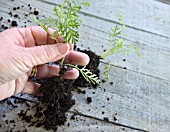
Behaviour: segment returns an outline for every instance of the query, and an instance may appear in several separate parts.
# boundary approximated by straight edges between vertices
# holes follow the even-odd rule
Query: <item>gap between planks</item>
[[[100,121],[105,122],[109,124],[113,124],[113,125],[122,127],[127,128],[134,130],[136,130],[142,132],[150,132],[143,129],[136,128],[131,126],[123,125],[125,124],[118,123],[111,121],[106,121],[103,119],[102,119],[95,117],[87,115],[84,114],[74,109],[73,110],[69,110],[68,113],[71,113],[75,115],[75,116],[78,115],[92,119]],[[13,99],[17,99],[30,102],[33,103],[37,103],[39,102],[35,101],[25,98],[14,96],[10,97]]]

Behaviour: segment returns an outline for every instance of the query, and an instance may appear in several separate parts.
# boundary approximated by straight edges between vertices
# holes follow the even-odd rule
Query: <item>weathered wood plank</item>
[[[111,74],[110,82],[106,83],[102,83],[99,88],[95,89],[91,89],[85,88],[86,94],[85,95],[74,92],[74,98],[76,101],[76,105],[72,107],[72,111],[76,110],[82,114],[88,116],[103,120],[105,116],[108,117],[109,121],[115,123],[123,125],[132,127],[134,129],[140,129],[148,131],[165,132],[169,130],[170,128],[169,124],[170,120],[170,82],[163,80],[138,73],[130,71],[127,71],[121,68],[111,67],[110,76]],[[86,100],[88,96],[92,98],[92,103],[87,104]],[[101,64],[100,69],[104,69],[105,64]],[[113,85],[109,84],[113,81]],[[104,76],[100,77],[104,79]]]
[[[128,43],[133,43],[137,46],[141,53],[142,57],[141,59],[138,59],[136,54],[125,56],[127,57],[116,55],[108,58],[108,60],[121,67],[127,67],[127,69],[135,71],[141,73],[167,80],[170,80],[170,39],[163,36],[161,36],[135,29],[131,27],[127,27],[126,34],[127,32],[127,34],[126,38]],[[95,51],[99,54],[100,54],[104,51],[103,50],[108,48],[109,42],[107,35],[109,29],[110,29],[114,26],[116,22],[109,21],[106,21],[102,15],[101,14],[102,19],[99,19],[93,16],[89,15],[83,15],[83,12],[82,14],[84,21],[84,25],[80,30],[81,37],[79,43],[81,46],[82,44],[84,48],[91,47],[91,49]],[[53,14],[52,11],[54,5],[51,5],[37,1],[30,1],[28,2],[33,4],[40,10],[43,15],[47,14],[46,16]],[[1,13],[4,17],[8,18],[7,11],[11,4],[13,7],[12,3],[4,4],[7,2],[5,2],[1,8],[2,10],[7,12]],[[25,9],[21,11],[16,11],[21,15],[21,17],[24,12],[28,12],[28,9]],[[166,24],[170,21],[168,17],[166,17],[166,23],[163,25],[170,26],[170,24]],[[28,4],[21,0],[18,4],[21,5],[26,5]],[[20,25],[25,25],[23,22],[24,20],[20,21]],[[124,57],[128,61],[122,61]],[[118,18],[113,18],[114,21],[118,20],[116,19]],[[155,23],[152,23],[157,25],[158,28],[159,24]],[[92,15],[96,15],[92,12],[91,11]],[[139,8],[143,8],[140,5],[139,6]],[[166,12],[170,8],[164,8],[167,9]],[[157,12],[161,12],[158,9]],[[126,18],[128,16],[125,16],[125,20]],[[51,9],[52,10],[47,10],[47,9]],[[111,18],[108,20],[112,20]],[[146,15],[148,15],[147,12]],[[21,18],[22,19],[25,17]],[[103,48],[101,47],[104,46]]]
[[[162,3],[156,2],[153,0],[141,0],[143,1],[137,0],[130,1],[128,0],[109,0],[111,1],[105,0],[100,0],[97,2],[94,0],[86,0],[91,3],[91,7],[90,8],[86,7],[82,9],[82,12],[93,15],[92,17],[97,17],[115,22],[118,22],[116,13],[119,12],[123,15],[126,22],[127,26],[134,28],[138,30],[142,30],[144,32],[148,32],[152,34],[155,34],[163,36],[170,37],[169,25],[170,19],[170,13],[169,15],[170,10],[170,6]],[[62,0],[39,0],[43,2],[47,2],[56,3],[62,4]],[[84,0],[80,0],[78,1],[82,1]]]
[[[103,117],[108,116],[110,121],[115,122],[129,126],[152,131],[168,131],[170,128],[169,124],[170,120],[170,102],[169,93],[170,95],[169,81],[165,80],[170,80],[169,67],[169,51],[170,51],[168,34],[170,33],[167,29],[168,24],[163,25],[161,30],[161,21],[156,21],[156,15],[151,21],[149,17],[151,12],[148,14],[147,13],[139,14],[135,13],[137,18],[134,20],[136,25],[131,26],[130,19],[128,11],[125,20],[129,26],[127,28],[127,39],[130,42],[135,42],[139,48],[141,52],[143,57],[143,61],[138,61],[134,55],[127,57],[127,62],[120,62],[121,57],[115,55],[115,59],[114,63],[123,67],[126,66],[129,70],[124,70],[120,68],[112,67],[111,74],[111,79],[113,82],[113,87],[108,84],[102,84],[101,88],[94,90],[96,94],[92,94],[93,90],[86,90],[87,94],[85,96],[74,93],[74,98],[76,98],[77,103],[73,108],[85,115],[91,116],[96,118],[103,119]],[[99,5],[97,1],[94,7],[93,5],[84,18],[85,20],[84,27],[81,28],[81,37],[80,44],[83,44],[83,48],[90,47],[98,53],[102,53],[102,45],[107,45],[109,41],[106,37],[108,29],[109,29],[113,26],[111,25],[117,23],[116,18],[112,19],[116,22],[111,21],[107,21],[103,18],[110,16],[105,12],[109,10],[104,10],[104,12],[101,19],[96,18],[95,16],[100,16],[101,12],[101,9],[107,9],[105,8],[99,8],[101,5],[111,9],[112,6],[108,5],[109,7],[106,6],[106,4],[99,0]],[[9,2],[9,3],[4,0],[0,9],[6,12],[1,12],[1,14],[7,18],[9,10],[8,7],[12,8],[15,4],[18,5],[26,5],[30,3],[34,4],[39,10],[42,10],[42,14],[51,14],[53,6],[36,1],[18,1],[18,3]],[[165,20],[165,23],[170,23],[166,13],[169,9],[168,7],[162,8],[162,5],[159,7],[152,2],[149,4],[145,2],[140,4],[144,7],[144,3],[148,6],[150,11],[152,11],[152,7],[153,5],[157,8],[158,18],[166,17],[160,20]],[[142,16],[146,19],[144,22],[149,21],[152,23],[147,27],[141,27],[146,24],[140,26],[140,23],[135,22]],[[93,97],[93,102],[90,104],[86,104],[86,99],[87,95]],[[117,2],[115,9],[119,7],[123,10],[124,5],[123,1],[119,1],[121,2]],[[98,9],[99,13],[96,11],[94,15],[92,8]],[[21,11],[16,11],[21,14],[27,11],[25,10]],[[116,118],[119,120],[115,121],[114,117],[115,113],[117,113]],[[24,19],[20,22],[21,26],[24,22]],[[161,12],[165,12],[165,14],[161,16]],[[155,32],[155,34],[150,32],[145,32],[150,31]],[[138,0],[136,7],[140,2]],[[103,93],[104,89],[106,90],[104,95]],[[139,30],[144,28],[145,31]],[[102,114],[101,110],[106,113]],[[109,96],[109,101],[106,100]],[[152,27],[151,24],[155,24]],[[93,15],[88,15],[91,13]],[[131,27],[136,27],[135,29]],[[100,68],[103,69],[103,66]],[[90,3],[94,3],[93,1]],[[129,5],[131,8],[133,7]],[[138,15],[142,15],[138,17]]]
[[[86,117],[79,115],[75,115],[74,113],[70,112],[68,112],[67,115],[68,119],[64,126],[59,126],[57,131],[62,132],[79,132],[77,131],[86,132],[95,132],[99,131],[125,132],[123,131],[130,132],[138,132],[137,130],[129,129],[131,128],[126,128],[122,126],[117,126],[111,123],[107,123],[106,121],[97,120],[92,118]],[[11,131],[9,130],[16,131],[24,131],[25,129],[29,132],[44,132],[48,131],[41,127],[42,128],[39,128],[31,126],[30,128],[29,124],[23,121],[21,121],[17,115],[21,110],[25,110],[24,111],[28,108],[25,104],[25,103],[20,104],[15,104],[15,106],[17,105],[18,107],[19,108],[14,108],[6,103],[0,105],[0,112],[1,110],[0,117],[0,125],[1,123],[0,131]],[[12,97],[11,99],[7,99],[13,103],[14,99]],[[33,103],[29,103],[31,109],[31,106],[36,105]],[[10,123],[10,121],[14,121],[13,120],[17,123]],[[72,117],[73,115],[75,119],[70,118]],[[33,110],[32,113],[34,113]],[[31,114],[31,112],[28,113]],[[6,123],[7,121],[8,123],[8,124]],[[2,112],[3,110],[3,114]]]
[[[138,48],[141,54],[141,58],[138,58],[136,54],[128,55],[127,56],[123,55],[123,56],[119,55],[109,56],[107,60],[112,62],[114,64],[122,67],[126,67],[127,69],[157,77],[167,80],[170,80],[170,48],[168,42],[170,41],[161,37],[151,35],[151,34],[146,33],[146,34],[140,31],[135,31],[131,29],[127,28],[127,33],[128,33],[127,37],[128,37],[127,43],[134,43]],[[83,44],[83,48],[86,48],[91,47],[91,49],[96,51],[98,54],[102,54],[103,50],[107,49],[110,43],[107,38],[109,37],[105,37],[109,35],[104,31],[108,31],[113,25],[114,24],[98,20],[85,16],[86,20],[86,24],[88,25],[93,24],[95,28],[88,26],[84,26],[81,35],[80,43]],[[162,46],[157,43],[162,43],[162,42],[166,44],[168,46]],[[126,61],[122,61],[125,57]]]
[[[170,4],[170,1],[168,0],[155,0],[161,2],[168,4]]]
[[[125,20],[126,25],[128,26],[126,31],[127,35],[126,38],[128,43],[134,43],[138,48],[141,53],[142,57],[141,59],[137,59],[136,55],[128,56],[126,57],[127,61],[126,62],[122,61],[124,57],[120,56],[110,57],[107,59],[115,64],[126,68],[131,70],[139,72],[153,76],[168,80],[170,80],[170,36],[170,32],[167,30],[170,29],[170,14],[167,12],[170,12],[170,6],[165,5],[160,3],[160,4],[154,1],[148,1],[152,3],[148,3],[147,1],[139,1],[137,0],[130,3],[126,6],[129,1],[100,1],[96,2],[94,1],[90,1],[91,7],[87,9],[87,8],[83,10],[82,14],[87,13],[83,16],[84,20],[84,26],[81,33],[81,38],[80,42],[84,45],[85,48],[90,47],[95,50],[99,54],[101,54],[103,49],[102,46],[103,44],[106,50],[109,44],[108,37],[108,31],[114,26],[116,22],[118,22],[116,15],[117,12],[121,12]],[[62,0],[53,2],[54,3],[61,3]],[[152,13],[157,14],[152,16]],[[105,10],[100,11],[104,8]],[[131,10],[134,8],[134,11]],[[164,21],[164,23],[161,22]]]
[[[170,129],[168,125],[170,121],[170,96],[169,98],[170,91],[169,87],[170,83],[165,81],[154,78],[147,76],[141,75],[134,72],[127,72],[126,70],[122,70],[118,68],[112,68],[111,72],[112,78],[111,76],[111,81],[113,81],[113,85],[108,84],[101,84],[101,88],[95,89],[86,89],[86,95],[81,95],[74,92],[74,97],[76,100],[76,105],[72,108],[73,112],[75,109],[84,115],[86,115],[97,118],[102,119],[105,117],[109,117],[109,121],[114,122],[128,126],[135,127],[143,129],[150,131],[166,131]],[[86,104],[86,98],[91,96],[93,100],[91,104]]]
[[[131,72],[121,69],[113,67],[110,72],[111,78],[113,85],[108,84],[110,83],[101,84],[101,88],[95,89],[86,90],[87,94],[85,95],[73,94],[78,104],[72,109],[76,109],[80,112],[87,115],[94,116],[98,117],[102,119],[106,116],[111,121],[120,123],[129,126],[137,127],[143,129],[150,131],[168,131],[170,128],[169,124],[170,120],[170,96],[169,98],[170,91],[169,82],[155,78],[145,75],[140,74],[135,72]],[[91,104],[86,104],[85,101],[88,96],[92,97],[93,101]],[[118,119],[115,121],[114,117]],[[101,114],[103,110],[104,114]],[[102,67],[101,65],[101,69],[103,69]],[[95,92],[95,94],[92,93]],[[90,112],[87,111],[90,110]],[[117,113],[117,115],[114,114]]]

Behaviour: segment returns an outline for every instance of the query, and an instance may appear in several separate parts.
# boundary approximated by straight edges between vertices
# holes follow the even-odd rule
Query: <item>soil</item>
[[[33,14],[38,17],[37,18],[38,20],[39,11],[36,10],[38,9],[31,7],[31,5],[29,4],[26,6],[23,5],[21,6],[12,7],[10,11],[8,13],[10,19],[6,20],[6,19],[0,16],[0,32],[4,30],[8,29],[12,27],[27,27],[26,23],[27,25],[27,23],[31,23],[32,21],[26,19],[30,19],[30,15]],[[21,12],[25,12],[24,15],[26,17],[20,16],[18,16],[20,15],[16,13],[19,12],[16,10],[21,10]],[[27,20],[23,26],[23,23],[20,23],[21,18],[22,19],[25,20],[23,19]],[[3,24],[2,22],[3,19]],[[43,15],[42,17],[44,17]]]
[[[92,98],[91,97],[87,97],[87,102],[88,104],[92,102]]]
[[[67,118],[66,116],[66,112],[75,104],[75,100],[72,99],[72,93],[71,93],[74,88],[73,85],[74,80],[66,80],[60,77],[54,77],[46,79],[45,79],[42,84],[42,86],[40,92],[44,95],[39,97],[39,103],[32,107],[35,107],[29,110],[30,111],[35,110],[35,114],[33,115],[29,115],[28,117],[27,112],[29,111],[23,112],[22,110],[19,114],[20,118],[25,121],[31,124],[29,125],[38,127],[42,126],[46,129],[49,130],[51,129],[56,131],[57,130],[57,126],[62,125],[66,122]]]
[[[56,77],[48,78],[38,81],[41,82],[41,88],[40,92],[44,95],[38,98],[39,101],[40,102],[31,108],[28,104],[28,109],[24,111],[22,110],[18,115],[21,119],[29,123],[31,125],[29,126],[43,127],[48,130],[52,129],[53,130],[57,130],[57,126],[62,125],[66,122],[67,118],[66,113],[75,103],[75,101],[72,97],[72,92],[75,88],[80,94],[86,94],[86,92],[87,91],[78,89],[78,87],[92,87],[97,88],[97,84],[93,85],[88,82],[84,79],[82,75],[80,75],[78,79],[74,80],[66,80],[60,77]],[[88,54],[90,58],[90,62],[89,63],[86,67],[88,69],[99,77],[100,70],[98,68],[100,61],[100,56],[97,55],[93,52],[89,50],[81,50],[78,48],[75,50]],[[1,16],[0,21],[4,20],[4,25],[0,26],[1,27],[0,31],[2,31],[9,28],[14,27],[20,26],[20,27],[26,27],[26,22],[31,22],[26,20],[25,25],[18,25],[21,24],[12,19],[10,21],[10,19],[6,21],[3,17],[2,18]],[[20,6],[16,7],[13,7],[11,12],[8,13],[11,18],[20,19],[20,17],[15,11],[25,7],[24,6],[18,7]],[[32,10],[30,3],[26,8],[30,8],[30,12],[24,15],[27,17],[31,14],[38,15],[39,13],[36,9]],[[87,103],[91,103],[92,102],[92,98],[91,97],[87,97]],[[29,111],[33,111],[34,108],[34,115],[28,115]],[[19,103],[23,103],[16,99],[14,103],[16,104]],[[6,102],[10,105],[13,105],[11,102]],[[12,108],[16,107],[15,104]]]
[[[42,85],[41,89],[41,93],[44,95],[40,97],[40,101],[47,106],[46,110],[44,112],[45,120],[43,125],[48,126],[55,124],[53,125],[59,125],[64,124],[65,120],[66,122],[66,117],[65,112],[66,112],[75,104],[75,100],[72,99],[72,93],[71,93],[74,88],[73,85],[74,80],[66,80],[60,77],[54,77],[47,79]]]
[[[86,67],[88,69],[94,74],[96,74],[99,78],[99,75],[100,71],[98,67],[100,62],[100,56],[99,56],[90,50],[82,50],[78,48],[76,50],[80,52],[86,53],[90,58],[90,62],[89,63]],[[91,84],[87,81],[86,81],[82,75],[80,74],[78,78],[79,79],[76,79],[73,85],[76,87],[89,87],[93,86],[91,87],[95,88],[99,85],[97,84]]]
[[[32,126],[41,127],[43,126],[46,130],[50,130],[51,129],[56,131],[58,126],[62,125],[66,122],[67,118],[66,113],[75,103],[75,101],[72,97],[72,91],[76,89],[78,93],[83,94],[87,93],[85,92],[87,91],[79,89],[78,87],[87,86],[88,86],[92,85],[88,83],[85,79],[80,76],[78,79],[74,80],[68,80],[64,79],[61,77],[57,77],[47,78],[39,81],[40,84],[41,82],[41,88],[40,93],[44,94],[38,98],[39,102],[39,103],[34,106],[30,110],[30,108],[25,111],[21,111],[18,115],[21,119],[27,122]],[[88,54],[90,58],[90,62],[87,67],[89,69],[97,75],[99,75],[99,71],[98,66],[100,62],[99,58],[101,58],[93,52],[89,50],[81,50],[79,49],[77,50],[85,53]],[[86,101],[88,104],[92,102],[92,98],[91,97],[87,97]],[[27,111],[33,111],[34,110],[33,115],[29,115],[26,113],[31,113]],[[82,85],[81,81],[86,84]],[[64,73],[65,71],[65,67],[64,69]],[[96,88],[97,84],[95,87]]]

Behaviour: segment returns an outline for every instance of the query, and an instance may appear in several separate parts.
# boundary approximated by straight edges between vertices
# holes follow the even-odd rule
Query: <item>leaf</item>
[[[86,2],[77,3],[73,0],[69,1],[70,0],[66,0],[60,5],[62,6],[57,6],[53,9],[56,16],[56,18],[50,17],[47,18],[49,19],[40,20],[35,19],[37,18],[32,19],[39,25],[49,34],[51,38],[56,40],[56,39],[58,35],[62,36],[65,42],[68,43],[71,41],[74,44],[78,43],[79,35],[78,29],[81,23],[82,22],[80,16],[79,18],[78,13],[82,8],[81,4],[82,5],[90,6],[90,3]],[[82,68],[81,69],[76,66],[69,64],[68,65],[79,70],[82,75],[89,83],[93,83],[94,84],[99,83],[99,78],[89,70],[84,67]],[[52,28],[56,29],[56,30],[54,34],[52,36],[48,30],[49,26]],[[64,58],[62,58],[62,60],[60,64],[60,66],[62,66],[64,61]]]
[[[111,64],[111,62],[109,62],[107,66],[106,64],[106,67],[104,69],[104,73],[106,77],[104,78],[105,82],[109,81],[110,77],[109,73]]]
[[[81,4],[86,5],[88,8],[90,5],[90,3],[88,2],[81,2]]]
[[[105,52],[101,55],[101,59],[102,57],[103,59],[118,52],[120,51],[120,49],[124,47],[124,40],[121,39],[117,41],[117,45],[109,50]]]
[[[94,84],[98,84],[100,81],[98,77],[96,76],[98,75],[93,74],[88,68],[87,70],[85,66],[82,68],[77,68],[79,67],[74,65],[68,64],[65,65],[72,67],[73,68],[75,68],[80,71],[80,72],[84,78],[84,79],[90,83]]]
[[[127,53],[131,51],[135,51],[138,55],[140,58],[140,53],[138,49],[131,44],[131,45],[126,43],[126,41],[124,37],[126,34],[124,32],[126,28],[126,25],[125,25],[123,17],[118,12],[117,17],[118,15],[118,19],[121,23],[123,28],[121,31],[121,28],[117,25],[109,31],[109,38],[111,43],[111,47],[105,52],[101,55],[101,59],[102,57],[103,59],[111,55],[118,53]]]

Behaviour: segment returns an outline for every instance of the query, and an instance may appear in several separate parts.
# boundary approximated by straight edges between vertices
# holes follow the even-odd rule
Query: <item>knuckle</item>
[[[46,57],[45,59],[48,60],[53,58],[52,49],[51,50],[50,46],[43,46],[44,53]]]

